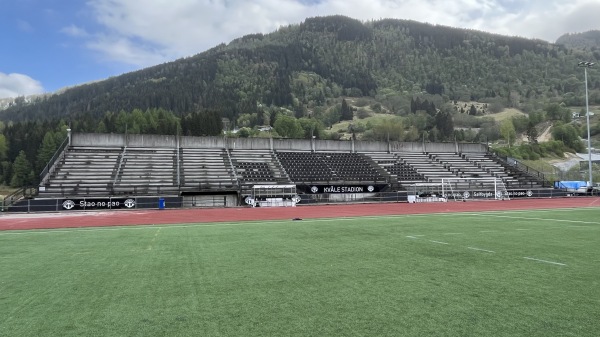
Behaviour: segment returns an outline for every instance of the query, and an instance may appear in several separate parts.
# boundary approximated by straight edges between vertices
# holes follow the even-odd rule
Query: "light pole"
[[[592,67],[596,64],[592,62],[580,61],[577,66],[584,68],[585,84],[585,89],[586,111],[587,131],[588,151],[589,181],[590,187],[594,188],[593,187],[592,164],[591,144],[590,127],[590,117],[588,98],[587,70],[587,69]]]

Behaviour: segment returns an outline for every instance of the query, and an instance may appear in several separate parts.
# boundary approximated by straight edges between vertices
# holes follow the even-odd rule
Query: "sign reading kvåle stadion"
[[[332,194],[353,193],[374,193],[379,192],[387,185],[383,184],[361,185],[331,185],[312,184],[308,185],[298,185],[296,190],[309,194],[317,194],[328,193]]]

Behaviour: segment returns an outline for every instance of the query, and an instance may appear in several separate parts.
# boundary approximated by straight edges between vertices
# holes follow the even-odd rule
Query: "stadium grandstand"
[[[205,137],[193,137],[165,135],[95,134],[69,132],[68,138],[41,174],[39,186],[22,190],[8,197],[4,203],[4,210],[64,210],[110,208],[217,207],[248,205],[254,186],[296,186],[294,200],[301,204],[347,201],[390,201],[407,202],[409,194],[438,193],[445,188],[462,195],[484,195],[499,184],[505,197],[546,197],[558,193],[543,175],[510,158],[502,158],[490,152],[485,144],[468,143],[385,142],[347,140],[289,139]]]

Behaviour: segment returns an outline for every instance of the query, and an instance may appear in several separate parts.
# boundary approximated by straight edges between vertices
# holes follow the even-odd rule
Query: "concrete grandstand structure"
[[[435,184],[450,178],[456,178],[456,190],[477,188],[470,181],[483,178],[498,179],[510,190],[542,191],[552,185],[536,172],[524,170],[510,160],[493,155],[484,144],[470,143],[446,143],[347,141],[288,139],[207,137],[190,137],[186,136],[70,133],[66,144],[49,164],[41,177],[35,200],[44,200],[47,205],[61,204],[67,199],[77,200],[111,198],[117,199],[148,198],[148,204],[156,206],[156,198],[167,198],[172,206],[225,206],[242,204],[254,185],[296,185],[303,203],[317,202],[324,199],[328,201],[350,200],[374,200],[406,201],[407,187],[421,183]]]

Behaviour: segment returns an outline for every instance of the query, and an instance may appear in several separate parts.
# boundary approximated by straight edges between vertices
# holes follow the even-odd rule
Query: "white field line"
[[[153,238],[148,246],[147,250],[152,250],[153,245],[155,242],[162,228],[159,227]]]
[[[464,233],[444,233],[444,235],[461,235]]]
[[[560,222],[573,223],[580,223],[589,224],[600,225],[600,222],[596,222],[577,220],[554,219],[550,218],[525,217],[515,216],[501,215],[483,214],[482,212],[481,216],[493,217],[504,218],[516,219],[527,220],[532,220]]]
[[[478,212],[463,212],[462,214],[477,216],[477,215],[490,214],[508,214],[515,213],[520,214],[524,213],[529,214],[535,213],[558,212],[575,212],[580,211],[583,209],[598,209],[598,206],[586,206],[582,207],[573,207],[553,209],[539,209],[505,210],[497,210]]]
[[[496,230],[485,230],[483,231],[478,232],[480,233],[494,233],[499,231]]]
[[[407,238],[414,239],[419,239],[415,236],[406,236]]]
[[[566,266],[566,264],[552,261],[545,260],[529,257],[524,257],[524,259],[536,261],[551,264],[563,266]]]
[[[469,249],[473,250],[486,252],[491,253],[495,253],[495,251],[489,250],[473,247],[466,247]]]
[[[532,229],[515,229],[518,231],[529,231]]]
[[[438,241],[433,240],[429,240],[429,241],[434,243],[447,245],[450,243]]]

